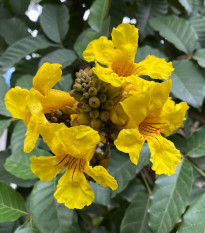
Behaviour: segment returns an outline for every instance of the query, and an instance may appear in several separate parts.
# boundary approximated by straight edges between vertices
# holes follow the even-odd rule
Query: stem
[[[146,187],[148,191],[148,192],[150,196],[152,192],[150,187],[147,181],[145,176],[144,176],[143,172],[140,172],[141,175]]]
[[[188,158],[184,156],[184,159],[192,165],[203,177],[205,177],[205,173],[196,165],[190,160]]]
[[[104,19],[105,19],[109,16],[109,12],[112,0],[109,0],[108,2],[108,6],[106,14]]]

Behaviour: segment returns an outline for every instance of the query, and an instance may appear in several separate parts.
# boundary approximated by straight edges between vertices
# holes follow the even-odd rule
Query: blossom
[[[128,153],[132,162],[137,165],[141,148],[146,140],[151,152],[151,157],[150,159],[153,165],[152,169],[156,171],[156,174],[163,174],[172,175],[175,171],[176,167],[180,162],[181,155],[179,150],[176,149],[173,143],[162,136],[161,133],[167,136],[180,127],[185,119],[184,115],[189,107],[184,101],[175,105],[174,101],[169,96],[171,85],[171,80],[161,83],[155,83],[155,85],[151,85],[146,91],[130,97],[121,102],[121,104],[124,110],[129,117],[129,121],[127,124],[125,129],[121,130],[117,138],[114,143],[119,150]]]
[[[98,132],[87,126],[77,126],[69,128],[62,124],[45,124],[41,129],[41,135],[52,151],[56,155],[48,157],[43,156],[37,157],[35,156],[31,157],[31,170],[43,181],[48,181],[55,177],[62,169],[66,168],[65,174],[60,179],[57,186],[57,189],[54,196],[59,203],[64,203],[67,207],[72,209],[75,208],[81,209],[86,205],[90,205],[94,198],[94,194],[86,180],[84,173],[93,178],[96,182],[105,187],[109,187],[113,190],[117,188],[117,182],[107,171],[104,167],[100,166],[91,167],[89,164],[95,150],[96,146],[100,141],[100,138]]]
[[[60,109],[64,109],[66,106],[71,107],[77,102],[70,95],[70,94],[66,92],[53,89],[52,88],[61,78],[62,72],[60,68],[61,66],[60,64],[56,64],[44,63],[40,68],[35,76],[33,80],[33,87],[31,90],[23,89],[18,86],[9,90],[5,97],[5,103],[6,107],[13,117],[18,119],[22,119],[27,127],[26,137],[24,143],[24,151],[28,153],[33,149],[37,140],[39,136],[39,128],[47,121],[44,115],[46,113],[52,112]]]
[[[138,29],[134,25],[126,24],[120,24],[117,28],[113,28],[111,36],[112,36],[112,40],[108,40],[107,37],[102,36],[98,39],[91,41],[88,45],[86,49],[83,53],[85,60],[89,62],[95,61],[96,65],[93,69],[98,78],[115,86],[121,86],[125,82],[130,82],[131,78],[137,79],[140,75],[147,75],[154,79],[168,79],[174,69],[171,62],[167,62],[162,58],[158,58],[152,55],[148,55],[144,60],[138,63],[135,63],[135,56],[138,46]]]

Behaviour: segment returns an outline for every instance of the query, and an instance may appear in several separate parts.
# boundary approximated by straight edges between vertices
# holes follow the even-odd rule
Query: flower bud
[[[100,102],[103,103],[107,100],[107,96],[103,93],[102,92],[99,96]]]
[[[84,100],[85,99],[88,99],[90,97],[88,92],[84,92],[83,95]]]
[[[107,85],[105,84],[101,86],[100,91],[101,93],[105,93],[107,90]]]
[[[89,105],[94,108],[98,108],[100,105],[100,100],[96,97],[93,97],[89,98]]]
[[[95,109],[96,110],[92,110],[90,113],[90,117],[94,119],[99,117],[99,111]]]
[[[51,122],[53,123],[55,123],[59,120],[55,117],[51,117]]]
[[[89,125],[91,120],[90,115],[89,117],[89,113],[85,112],[81,113],[80,113],[77,118],[78,123],[84,125]]]
[[[108,121],[110,117],[110,116],[109,112],[105,111],[101,111],[100,114],[100,119],[103,121]]]
[[[83,111],[86,112],[90,112],[92,110],[90,106],[91,105],[85,104],[83,104],[82,107]]]
[[[97,89],[94,87],[90,87],[88,91],[88,92],[90,96],[95,96],[97,93]]]
[[[75,77],[76,75],[77,79],[80,79],[82,77],[81,72],[76,72]]]
[[[96,119],[92,119],[91,122],[91,127],[96,130],[99,130],[100,129],[102,125],[102,121],[98,118]]]
[[[95,82],[93,80],[89,82],[88,85],[90,87],[94,87],[95,86]]]
[[[82,85],[79,83],[77,83],[73,85],[73,88],[77,91],[81,91],[82,89]]]
[[[76,100],[80,100],[81,96],[82,98],[82,93],[75,90],[71,90],[70,93],[70,95],[76,99]]]
[[[112,109],[114,104],[112,100],[108,100],[104,103],[103,108],[106,110],[111,110]]]
[[[60,118],[62,117],[62,111],[61,110],[57,110],[56,112],[55,110],[55,117]]]

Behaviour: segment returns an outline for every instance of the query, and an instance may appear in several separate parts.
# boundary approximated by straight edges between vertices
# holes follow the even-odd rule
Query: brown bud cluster
[[[46,113],[45,116],[47,120],[51,123],[63,123],[67,126],[70,127],[70,116],[66,111],[62,110],[58,110],[50,113]]]

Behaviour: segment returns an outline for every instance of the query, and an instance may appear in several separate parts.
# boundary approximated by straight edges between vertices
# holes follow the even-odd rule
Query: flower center
[[[117,76],[127,77],[133,74],[134,74],[134,69],[135,71],[134,64],[134,63],[127,62],[123,61],[124,62],[116,61],[112,64],[112,67],[111,67],[113,71],[117,74],[119,75]]]

